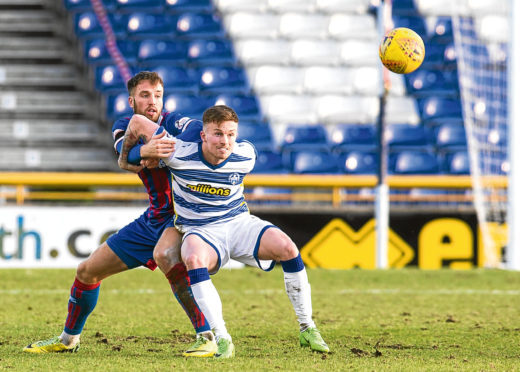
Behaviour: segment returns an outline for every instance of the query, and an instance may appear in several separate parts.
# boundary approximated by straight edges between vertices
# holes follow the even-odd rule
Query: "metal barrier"
[[[67,173],[5,172],[0,174],[0,199],[7,203],[14,201],[18,206],[30,201],[124,201],[147,200],[147,195],[143,191],[141,181],[134,173]],[[335,208],[341,207],[344,203],[360,201],[373,202],[373,194],[349,193],[348,190],[372,189],[376,184],[376,176],[366,175],[268,175],[250,174],[245,177],[244,182],[248,202],[321,202]],[[447,176],[443,175],[403,176],[390,175],[387,179],[390,189],[402,190],[419,189],[429,189],[442,190],[431,195],[426,194],[414,195],[408,192],[389,195],[391,202],[427,202],[472,203],[472,193],[451,195],[449,190],[472,190],[471,176]],[[483,179],[483,183],[501,189],[507,189],[507,176],[490,176]],[[290,192],[279,192],[286,189]],[[271,190],[266,193],[261,190]]]

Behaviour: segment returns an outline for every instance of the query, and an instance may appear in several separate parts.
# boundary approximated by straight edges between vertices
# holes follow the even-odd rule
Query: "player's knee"
[[[279,246],[278,253],[278,260],[281,261],[286,261],[295,258],[298,254],[299,252],[297,247],[294,242],[290,239],[288,238],[284,238]]]
[[[191,270],[204,267],[207,267],[207,264],[203,257],[195,253],[192,253],[184,257],[184,262],[188,270]]]
[[[76,275],[77,279],[83,283],[94,283],[99,281],[93,273],[91,272],[90,267],[88,260],[87,260],[80,263],[77,268]]]
[[[161,267],[172,266],[180,262],[179,252],[172,248],[168,248],[164,249],[155,249],[153,253],[153,257],[156,263]]]

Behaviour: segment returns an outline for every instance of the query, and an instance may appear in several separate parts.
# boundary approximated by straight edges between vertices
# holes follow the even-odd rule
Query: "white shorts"
[[[218,260],[217,269],[211,272],[211,275],[215,273],[230,260],[230,258],[250,266],[254,266],[266,271],[272,270],[276,262],[272,260],[258,260],[258,251],[261,237],[266,230],[271,227],[278,228],[270,223],[248,213],[243,213],[231,219],[221,222],[208,224],[203,226],[183,226],[184,233],[183,240],[190,234],[194,234],[199,236],[215,250],[218,256]]]

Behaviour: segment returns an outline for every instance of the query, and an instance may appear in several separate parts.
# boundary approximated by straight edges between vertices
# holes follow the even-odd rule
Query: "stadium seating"
[[[366,151],[374,151],[377,146],[377,129],[375,124],[340,124],[335,126],[330,136],[334,151],[348,151],[358,149]]]
[[[318,174],[333,174],[338,172],[338,159],[332,154],[326,151],[301,150],[296,152],[294,155],[294,160],[292,172],[296,174],[305,174],[309,173]]]
[[[107,50],[106,40],[102,38],[103,39],[87,39],[85,42],[85,58],[89,65],[108,64],[112,64],[112,58]],[[128,40],[117,40],[116,44],[119,51],[128,63],[132,64],[136,62],[137,58],[137,53],[138,47],[136,43]]]
[[[255,95],[250,95],[224,94],[220,94],[216,99],[215,104],[219,105],[223,104],[228,106],[233,107],[238,116],[240,121],[244,120],[253,121],[258,121],[262,120],[262,116],[260,110],[259,103]]]
[[[389,173],[400,174],[437,174],[439,171],[439,161],[434,153],[425,151],[401,151],[390,153],[389,162]]]
[[[326,95],[316,98],[316,103],[317,107],[316,111],[320,122],[327,124],[337,124],[346,122],[363,124],[376,122],[379,112],[379,101],[378,97],[364,96]]]
[[[128,37],[135,39],[170,39],[175,36],[176,32],[175,26],[176,22],[176,17],[171,15],[147,13],[133,13],[128,15],[127,32]]]
[[[107,66],[99,66],[95,68],[95,85],[98,90],[104,93],[126,90],[126,84],[121,75],[117,67],[113,65],[109,65]]]
[[[87,11],[92,10],[92,5],[90,0],[64,0],[63,3],[66,10],[73,14],[75,13]],[[107,11],[114,11],[117,7],[116,0],[102,0],[103,5]]]
[[[231,14],[235,12],[243,11],[260,12],[264,12],[267,8],[267,0],[213,0],[219,10],[225,13]]]
[[[248,121],[244,121],[240,120],[238,135],[238,140],[246,140],[254,144],[258,151],[273,151],[273,141],[270,126],[266,124]],[[281,156],[280,158],[280,164],[281,162]]]
[[[379,35],[377,30],[375,18],[371,15],[367,14],[353,14],[337,13],[331,15],[329,25],[328,32],[331,37],[339,40],[352,39],[366,39],[370,40],[379,39]]]
[[[336,42],[328,40],[296,39],[292,43],[290,49],[290,60],[292,64],[297,65],[309,66],[318,65],[336,65],[340,63],[341,59],[341,51]]]
[[[394,150],[415,149],[420,150],[433,145],[433,137],[428,128],[421,125],[399,124],[391,124],[387,126],[385,136],[390,149]]]
[[[203,113],[205,109],[211,105],[211,102],[209,98],[200,96],[175,93],[165,95],[164,100],[164,106],[165,110],[172,112],[177,112],[194,118],[201,119]]]
[[[281,15],[279,29],[280,36],[289,39],[315,38],[322,39],[328,35],[329,21],[329,17],[319,14],[308,14],[287,12]]]
[[[314,12],[316,8],[314,2],[315,1],[309,1],[287,0],[267,0],[267,10],[279,13],[295,12],[302,13],[309,13]]]
[[[106,114],[108,119],[112,122],[121,117],[130,116],[134,113],[128,102],[128,92],[124,91],[119,93],[113,94],[108,95],[106,102]]]
[[[330,14],[340,12],[351,13],[364,14],[369,12],[370,6],[370,0],[316,0],[316,10],[321,12]]]
[[[459,175],[470,174],[470,168],[468,152],[466,150],[462,151],[449,152],[442,157],[442,170],[448,174]]]
[[[138,57],[139,66],[143,68],[155,65],[160,65],[183,64],[186,62],[188,48],[186,43],[177,41],[164,40],[150,39],[146,39],[139,42]]]
[[[246,75],[242,69],[237,67],[217,66],[208,66],[200,69],[200,80],[199,84],[201,92],[216,94],[223,93],[230,93],[228,92],[245,94],[249,92],[250,90]]]
[[[104,38],[104,33],[102,28],[98,21],[97,17],[93,11],[86,11],[84,12],[79,12],[74,15],[74,30],[77,37],[81,39],[94,38]],[[128,21],[128,16],[123,14],[113,13],[107,15],[114,33],[119,38],[126,36],[126,29]]]
[[[287,173],[287,170],[283,167],[282,158],[281,154],[273,151],[265,151],[259,150],[254,169],[253,168],[252,173]]]
[[[293,169],[294,167],[296,154],[301,151],[328,152],[330,147],[327,136],[327,133],[323,126],[319,125],[290,125],[286,127],[280,146],[282,154],[282,158],[284,166],[289,169]]]
[[[258,14],[251,12],[238,12],[231,13],[224,18],[224,24],[226,25],[226,29],[232,38],[236,39],[247,38],[274,38],[278,36],[278,33],[280,21],[280,16],[275,14]]]
[[[443,98],[435,96],[431,96],[423,99],[419,99],[419,105],[420,109],[421,117],[424,123],[436,118],[462,118],[462,107],[459,99],[455,99]]]
[[[283,66],[265,65],[257,68],[253,68],[249,70],[252,87],[257,94],[266,94],[289,93],[289,94],[300,93],[303,91],[303,81],[304,71],[302,68]]]
[[[163,0],[166,11],[173,13],[198,12],[202,12],[209,13],[215,9],[211,0]]]
[[[459,94],[458,92],[457,77],[455,74],[447,71],[431,70],[420,69],[405,76],[409,92],[416,98],[422,98],[430,96],[440,96],[448,98],[457,98]]]
[[[242,63],[247,66],[251,66],[271,64],[288,64],[291,58],[291,43],[286,40],[255,39],[248,39],[238,40],[234,43],[237,56]]]
[[[354,151],[346,151],[339,154],[339,162],[340,172],[347,174],[375,174],[377,173],[379,161],[378,160],[377,153],[374,151],[352,150]]]
[[[220,18],[217,15],[204,13],[184,13],[179,16],[177,23],[177,32],[180,37],[193,39],[194,38],[207,38],[224,37],[224,31],[222,27]]]
[[[163,79],[165,90],[168,93],[174,93],[194,94],[198,93],[198,81],[199,77],[196,71],[179,67],[161,65],[150,70],[157,72]]]
[[[443,16],[439,16],[437,17],[428,17],[426,20],[426,28],[427,33],[426,42],[433,44],[433,43],[440,44],[447,44],[453,41],[453,37],[452,22],[451,17]]]
[[[140,11],[157,13],[161,12],[163,9],[164,0],[116,0],[117,5],[115,11],[122,13]]]
[[[447,122],[436,127],[435,126],[435,131],[436,145],[438,149],[444,151],[449,150],[462,149],[466,149],[467,145],[465,129],[462,123],[452,122]]]
[[[233,47],[230,41],[225,39],[213,39],[209,40],[203,39],[197,39],[189,42],[188,49],[188,55],[189,61],[199,66],[208,65],[236,65],[236,59],[234,55]]]

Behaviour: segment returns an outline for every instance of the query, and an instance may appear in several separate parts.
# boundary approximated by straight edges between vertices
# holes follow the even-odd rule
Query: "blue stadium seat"
[[[204,12],[209,13],[214,10],[213,2],[210,0],[165,0],[165,9],[169,12],[175,13],[198,12]]]
[[[249,120],[258,121],[262,120],[259,103],[255,95],[247,95],[225,94],[220,94],[216,99],[215,104],[220,105],[226,105],[232,107],[236,112],[238,116],[240,121],[245,120]]]
[[[184,13],[179,16],[177,23],[177,35],[192,39],[195,38],[209,38],[222,37],[225,35],[220,18],[216,14],[198,13]]]
[[[187,53],[187,43],[180,41],[160,40],[152,39],[147,39],[139,42],[138,59],[140,67],[145,67],[157,65],[169,65],[176,64],[178,65],[185,64]]]
[[[461,175],[470,174],[470,168],[468,152],[466,151],[456,151],[444,154],[442,162],[443,171],[448,174]]]
[[[273,141],[271,129],[269,125],[267,124],[249,121],[240,121],[238,128],[238,140],[246,140],[252,143],[259,150],[265,151],[268,150],[272,150],[273,146]]]
[[[394,150],[401,149],[423,149],[426,147],[433,145],[433,137],[428,128],[421,125],[399,124],[392,124],[387,126],[385,136],[390,149]]]
[[[164,0],[116,0],[117,6],[116,11],[121,13],[128,12],[141,11],[149,13],[158,13],[164,10]]]
[[[340,171],[347,174],[376,174],[378,169],[378,161],[377,152],[372,151],[353,150],[355,151],[347,151],[340,153],[339,157],[339,161]]]
[[[158,66],[151,69],[159,74],[163,80],[165,92],[168,94],[173,93],[195,94],[198,93],[198,75],[192,70],[181,67],[169,66]]]
[[[410,93],[417,98],[421,98],[433,95],[448,98],[454,98],[458,97],[458,80],[457,75],[447,71],[419,69],[405,76],[405,79],[408,91]]]
[[[392,17],[394,25],[396,28],[400,27],[404,27],[412,29],[424,39],[427,34],[426,26],[423,18],[419,16],[409,15],[402,15],[394,14]]]
[[[89,65],[110,64],[114,62],[108,51],[105,39],[87,39],[85,43],[85,58]],[[127,40],[117,40],[116,44],[119,51],[129,64],[134,64],[137,59],[137,46],[134,42]]]
[[[233,65],[236,63],[236,59],[234,55],[232,44],[229,40],[223,39],[212,39],[208,40],[204,39],[197,39],[189,42],[188,51],[188,57],[191,62],[199,66],[208,65]]]
[[[174,16],[170,15],[146,13],[133,13],[128,15],[127,32],[128,36],[135,39],[146,39],[150,38],[163,39],[169,39],[175,36],[176,32],[175,28],[176,20]]]
[[[407,16],[413,15],[417,16],[418,15],[414,0],[393,0],[392,3],[392,12],[394,15]]]
[[[79,12],[74,15],[74,30],[76,35],[79,39],[96,38],[101,38],[105,37],[103,30],[98,21],[96,14],[92,11],[86,11],[84,12]],[[120,38],[125,36],[128,17],[125,15],[115,13],[108,14],[108,19],[116,37]]]
[[[106,112],[107,118],[112,121],[114,121],[119,118],[133,115],[133,111],[128,102],[128,92],[124,91],[124,92],[113,94],[108,95],[106,102],[107,109]]]
[[[453,99],[433,96],[422,99],[419,99],[419,104],[421,116],[424,123],[432,119],[439,118],[462,118],[462,108],[461,104],[460,99]]]
[[[467,143],[465,129],[462,123],[453,123],[447,122],[436,127],[435,130],[436,145],[439,150],[458,149],[464,149],[467,147]]]
[[[245,94],[249,92],[250,90],[246,75],[243,69],[234,67],[216,66],[209,67],[200,68],[200,91],[217,94],[222,93],[230,93]]]
[[[304,144],[302,145],[309,145],[316,144],[327,145],[327,134],[323,126],[319,125],[289,125],[285,130],[282,143],[282,147]]]
[[[65,9],[71,13],[82,12],[92,10],[92,5],[90,0],[65,0],[63,1]],[[107,11],[111,11],[115,10],[116,6],[116,0],[101,0],[104,6]]]
[[[320,151],[328,151],[330,146],[329,145],[326,132],[323,126],[319,125],[290,125],[285,128],[285,130],[280,148],[281,148],[283,162],[285,167],[289,169],[293,169],[296,152],[305,150]]]
[[[175,112],[198,119],[201,119],[203,114],[204,110],[210,106],[211,104],[208,98],[199,96],[174,93],[164,96],[164,107],[166,111]]]
[[[355,149],[374,150],[377,145],[377,129],[375,124],[339,124],[332,130],[331,137],[331,141],[335,150],[336,151],[351,150]]]
[[[265,151],[259,150],[257,158],[252,173],[272,173],[276,174],[283,173],[287,173],[287,170],[283,167],[282,158],[281,154],[277,152],[271,151]]]
[[[452,21],[450,16],[439,16],[434,18],[430,17],[426,23],[427,29],[427,33],[426,42],[433,44],[447,44],[454,41],[453,32]]]
[[[294,160],[292,172],[298,174],[333,174],[338,173],[338,158],[329,152],[323,151],[302,150],[296,152],[294,155]]]
[[[400,174],[439,174],[439,161],[434,153],[425,151],[398,151],[390,154],[389,165],[389,173]]]
[[[95,68],[95,85],[98,90],[104,93],[108,93],[118,91],[122,91],[126,89],[126,83],[123,79],[117,67],[113,65],[106,66],[99,66]]]

